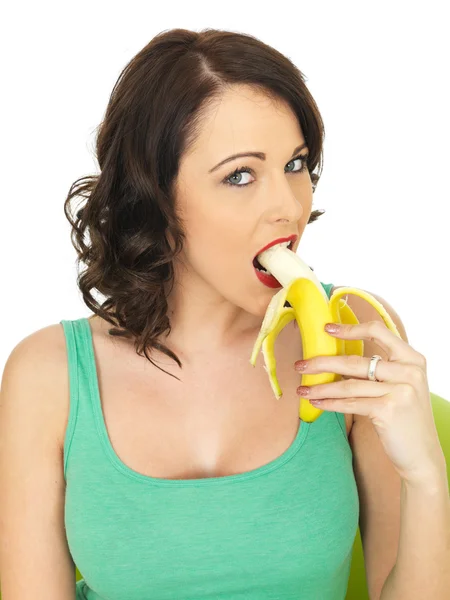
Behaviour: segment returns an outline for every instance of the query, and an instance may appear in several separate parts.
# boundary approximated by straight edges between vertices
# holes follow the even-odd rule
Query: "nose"
[[[280,223],[299,223],[309,209],[312,202],[312,188],[311,183],[307,183],[306,179],[293,185],[288,177],[294,177],[294,175],[288,176],[284,173],[280,173],[276,171],[273,176],[267,178],[265,186],[260,188],[260,196],[257,200],[260,212],[262,207],[263,213],[263,217],[266,221],[277,225]]]
[[[302,197],[295,194],[288,184],[278,188],[275,194],[276,194],[271,205],[272,208],[271,213],[274,218],[279,222],[297,222],[301,220],[305,210],[304,203],[306,204],[307,200],[306,195],[302,204]]]

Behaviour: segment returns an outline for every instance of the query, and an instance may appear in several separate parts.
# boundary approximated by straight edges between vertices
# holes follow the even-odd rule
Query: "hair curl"
[[[92,311],[114,326],[108,330],[110,335],[132,338],[138,355],[144,355],[157,368],[175,377],[154,363],[148,352],[154,347],[172,359],[182,368],[182,363],[173,351],[158,341],[158,337],[171,330],[164,284],[173,287],[173,260],[182,249],[185,236],[174,207],[174,187],[181,157],[195,141],[200,130],[204,112],[217,100],[226,88],[234,84],[250,84],[274,100],[283,99],[296,114],[309,149],[308,167],[314,192],[322,170],[324,125],[317,106],[305,83],[305,76],[286,56],[251,35],[214,29],[205,29],[199,32],[177,28],[158,34],[125,66],[114,85],[103,120],[98,127],[96,154],[101,173],[82,177],[73,183],[64,204],[64,212],[71,225],[71,241],[77,252],[77,267],[81,261],[87,266],[81,274],[78,270],[77,283],[85,303]],[[82,208],[72,208],[71,202],[76,196],[87,200]],[[91,290],[98,290],[106,299],[101,304],[91,295]],[[307,224],[314,222],[325,210],[313,210]],[[167,237],[170,232],[174,245],[170,245]]]

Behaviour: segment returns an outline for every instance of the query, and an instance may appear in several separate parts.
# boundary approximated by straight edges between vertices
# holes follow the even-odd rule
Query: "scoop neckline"
[[[113,465],[119,472],[128,477],[147,484],[153,485],[187,487],[192,486],[198,486],[219,485],[242,482],[257,478],[278,469],[290,460],[301,448],[308,434],[311,423],[298,419],[299,423],[296,435],[293,441],[283,453],[274,459],[263,465],[254,469],[240,473],[229,475],[201,478],[187,479],[173,479],[154,477],[142,474],[125,464],[119,457],[115,451],[110,440],[106,426],[101,401],[97,368],[91,327],[87,317],[83,317],[81,321],[86,335],[86,345],[88,353],[89,365],[88,378],[96,425],[102,444],[107,456]]]

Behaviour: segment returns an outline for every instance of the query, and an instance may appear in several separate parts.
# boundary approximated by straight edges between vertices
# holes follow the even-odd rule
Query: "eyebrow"
[[[226,158],[220,162],[208,171],[209,174],[215,171],[224,164],[237,158],[247,156],[251,156],[257,158],[261,160],[266,160],[266,154],[263,152],[243,152],[234,154]],[[303,143],[303,144],[296,147],[292,153],[291,158],[304,148],[307,147],[307,143]]]

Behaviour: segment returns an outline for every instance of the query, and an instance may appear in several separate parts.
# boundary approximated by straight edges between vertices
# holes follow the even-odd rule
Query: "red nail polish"
[[[306,360],[299,360],[295,365],[295,369],[298,371],[304,371],[306,368],[308,364],[308,361]]]
[[[301,397],[306,396],[309,394],[310,390],[310,388],[306,386],[300,386],[297,388],[297,392]]]

